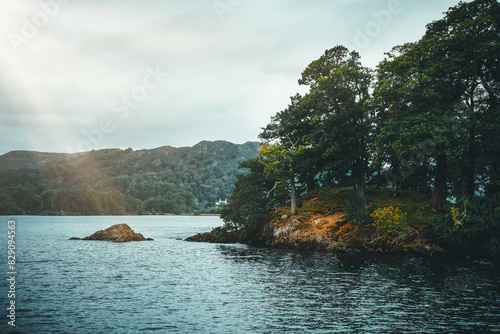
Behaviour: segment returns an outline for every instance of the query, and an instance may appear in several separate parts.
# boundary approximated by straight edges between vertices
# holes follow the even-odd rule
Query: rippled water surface
[[[143,216],[139,217],[20,217],[14,217],[16,224],[16,327],[17,333],[357,333],[477,333],[500,332],[500,287],[499,268],[486,262],[374,256],[340,255],[254,248],[241,245],[224,245],[186,242],[179,240],[222,224],[218,217]],[[117,243],[93,241],[69,241],[70,236],[83,237],[122,221],[128,224],[136,231],[153,238],[154,242]],[[12,327],[7,325],[7,222],[11,217],[1,217],[2,284],[0,294],[1,310],[0,333],[15,333]]]

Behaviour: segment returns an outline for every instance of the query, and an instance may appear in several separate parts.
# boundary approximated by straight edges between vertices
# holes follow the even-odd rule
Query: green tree
[[[269,193],[269,187],[272,182],[266,179],[265,167],[261,163],[257,157],[240,163],[240,168],[248,169],[248,173],[244,173],[238,174],[235,189],[228,200],[228,204],[221,207],[220,212],[221,219],[225,222],[223,229],[219,229],[213,232],[217,235],[222,233],[225,237],[229,234],[237,234],[237,241],[247,242],[258,237],[259,228],[265,220],[268,213],[272,206],[272,199]]]
[[[444,73],[445,61],[430,52],[437,41],[422,40],[417,43],[394,48],[392,53],[387,54],[389,58],[379,64],[378,81],[375,91],[375,99],[381,108],[378,112],[378,126],[377,139],[378,153],[397,166],[403,177],[413,173],[414,167],[410,165],[416,161],[434,166],[433,181],[433,192],[429,207],[435,211],[439,211],[445,203],[446,197],[447,171],[448,160],[454,153],[453,144],[457,137],[456,125],[453,121],[457,118],[454,108],[456,101],[456,93],[444,75],[439,75]],[[403,169],[410,167],[410,170]]]
[[[270,146],[273,143],[289,149],[300,147],[300,154],[296,158],[294,167],[296,175],[301,183],[305,184],[308,191],[313,190],[316,185],[315,178],[321,170],[322,164],[322,152],[318,152],[312,145],[309,145],[309,139],[313,129],[313,125],[310,121],[311,115],[316,112],[305,103],[305,97],[298,94],[292,97],[289,106],[272,117],[270,122],[262,131],[258,137]]]
[[[438,212],[445,203],[447,192],[447,182],[451,173],[456,172],[467,184],[465,193],[472,197],[476,190],[478,163],[482,158],[488,165],[483,170],[489,170],[490,190],[496,182],[497,158],[500,152],[498,142],[499,125],[498,108],[499,51],[500,46],[499,21],[499,5],[497,1],[487,0],[477,0],[470,3],[462,2],[448,11],[444,18],[428,25],[426,34],[417,42],[396,47],[379,66],[375,95],[378,108],[378,143],[379,163],[381,157],[408,175],[415,172],[416,166],[409,166],[409,171],[403,169],[413,162],[417,162],[431,170],[430,178],[433,182],[432,198],[428,207]],[[456,166],[461,159],[461,166]]]
[[[310,91],[302,103],[303,107],[311,111],[308,121],[312,129],[308,138],[307,147],[321,153],[323,158],[323,166],[333,171],[340,180],[347,178],[351,179],[354,185],[364,190],[366,169],[370,158],[369,154],[371,126],[370,113],[370,95],[369,91],[372,80],[372,71],[361,65],[359,54],[342,46],[337,46],[326,51],[319,59],[312,62],[304,71],[298,83],[310,86]]]
[[[289,185],[290,188],[289,192],[290,204],[291,208],[290,213],[293,216],[296,212],[296,173],[295,166],[300,148],[295,147],[292,143],[290,147],[286,147],[278,145],[271,145],[265,144],[259,155],[260,162],[264,165],[264,172],[267,178],[276,180],[273,188],[268,191],[275,191],[278,195],[282,195],[286,188],[285,185]]]
[[[500,112],[499,107],[500,95],[500,4],[495,0],[476,0],[471,2],[462,2],[448,11],[443,19],[433,22],[427,26],[427,31],[423,39],[435,43],[432,53],[442,58],[439,63],[442,68],[440,75],[446,78],[449,87],[453,87],[456,92],[452,93],[466,106],[461,114],[463,134],[461,143],[463,148],[462,161],[463,180],[466,184],[465,193],[469,197],[474,196],[477,189],[476,181],[478,172],[486,169],[486,175],[489,181],[488,189],[492,194],[500,190],[500,131]]]
[[[159,169],[162,163],[161,163],[160,159],[157,159],[152,162],[152,166],[157,170]]]
[[[0,189],[0,214],[5,215],[17,214],[21,213],[21,211],[14,201],[12,199],[4,190]]]
[[[277,153],[275,148],[269,151],[276,163],[270,164],[275,175],[292,180],[291,172],[293,168],[293,181],[296,177],[299,182],[306,185],[308,190],[315,188],[315,180],[321,177],[335,177],[340,184],[350,182],[363,190],[366,170],[369,161],[371,123],[369,115],[370,107],[370,97],[369,90],[372,79],[371,70],[361,65],[359,54],[342,46],[337,46],[328,50],[318,59],[310,63],[302,74],[299,84],[311,86],[309,93],[303,96],[298,94],[292,98],[288,107],[275,115],[259,135],[271,148],[274,143],[281,147],[281,152]],[[287,169],[281,171],[279,176],[277,167]],[[323,182],[331,185],[330,179]]]

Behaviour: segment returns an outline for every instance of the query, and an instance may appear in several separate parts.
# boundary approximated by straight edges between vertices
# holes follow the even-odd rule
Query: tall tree
[[[450,85],[456,89],[460,100],[468,107],[463,114],[463,127],[466,132],[464,140],[464,178],[467,184],[466,191],[467,196],[473,196],[476,190],[475,180],[478,161],[486,162],[488,172],[489,184],[488,189],[492,192],[500,191],[500,147],[496,143],[500,143],[500,112],[499,108],[500,96],[500,4],[495,0],[477,0],[470,2],[461,2],[447,12],[444,18],[428,25],[424,39],[437,41],[434,53],[442,56],[441,63],[445,63]]]
[[[369,117],[370,105],[370,96],[369,91],[372,79],[372,71],[361,65],[359,54],[342,46],[337,46],[328,50],[318,59],[312,62],[303,72],[299,84],[310,85],[310,92],[303,102],[310,110],[314,110],[309,121],[313,129],[310,134],[308,143],[322,153],[325,159],[324,165],[335,171],[336,176],[340,179],[349,178],[362,189],[364,188],[365,174],[369,159],[368,148],[371,129],[371,122]]]
[[[264,165],[260,163],[259,158],[254,158],[241,162],[240,168],[249,170],[247,173],[238,174],[234,192],[231,195],[227,204],[222,206],[220,213],[222,219],[225,223],[223,229],[227,232],[239,232],[239,242],[247,242],[258,234],[259,225],[264,221],[273,203],[273,198],[269,196],[269,189],[270,185],[273,180],[268,180],[264,171]]]
[[[308,190],[312,189],[320,175],[326,175],[336,178],[339,184],[351,183],[363,189],[366,169],[369,159],[368,149],[371,124],[369,117],[369,89],[372,78],[371,70],[361,65],[359,54],[342,46],[337,46],[328,50],[318,59],[310,63],[301,76],[299,83],[310,87],[309,94],[292,96],[290,105],[273,117],[270,124],[262,130],[260,138],[270,144],[268,153],[276,153],[277,148],[273,148],[273,144],[279,145],[281,153],[273,156],[279,160],[290,162],[287,173],[293,170],[294,177],[288,176],[289,183],[294,186],[296,176],[301,184],[305,184]],[[327,184],[332,184],[330,180],[322,181]]]
[[[285,186],[289,186],[290,200],[291,209],[290,214],[293,215],[296,213],[296,198],[297,194],[296,189],[296,163],[298,154],[300,149],[293,144],[288,147],[277,145],[273,145],[265,144],[259,155],[260,162],[265,166],[264,171],[268,179],[274,179],[276,180],[273,188],[268,192],[275,191],[279,195],[283,193]]]
[[[388,58],[379,64],[378,73],[378,80],[375,91],[375,99],[382,108],[379,112],[377,143],[379,151],[383,154],[389,154],[389,160],[398,165],[410,165],[419,162],[433,167],[433,192],[429,207],[436,212],[444,205],[446,198],[447,170],[448,160],[453,153],[452,144],[456,136],[454,129],[456,94],[454,86],[450,84],[450,80],[445,76],[447,64],[445,59],[435,52],[437,40],[430,38],[421,40],[417,43],[409,44],[394,48],[392,53],[388,53]],[[412,174],[413,169],[406,174]]]
[[[306,97],[297,94],[292,97],[289,106],[272,117],[270,122],[262,131],[258,137],[270,146],[274,144],[278,145],[289,150],[295,150],[297,155],[294,164],[294,169],[300,183],[305,184],[307,191],[313,190],[316,185],[315,178],[321,170],[322,164],[322,152],[318,152],[318,150],[309,143],[310,137],[313,130],[313,126],[311,119],[316,111],[305,103]],[[299,153],[297,148],[301,148]]]

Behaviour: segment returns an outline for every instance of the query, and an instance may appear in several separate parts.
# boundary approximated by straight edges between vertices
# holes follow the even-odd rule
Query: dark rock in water
[[[69,240],[81,240],[81,238],[75,237],[71,237],[73,238],[69,238]]]
[[[126,224],[116,224],[104,230],[97,231],[93,234],[82,239],[78,238],[70,238],[70,240],[98,240],[118,242],[143,241],[153,241],[154,239],[150,238],[146,238],[140,233],[136,233]]]
[[[192,242],[215,242],[215,240],[213,236],[210,232],[205,232],[207,233],[200,233],[198,234],[187,238],[185,241]]]

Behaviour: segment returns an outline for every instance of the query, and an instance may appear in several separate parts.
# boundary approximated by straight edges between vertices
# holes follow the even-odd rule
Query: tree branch
[[[276,181],[273,187],[270,191],[269,190],[267,196],[268,198],[270,194],[276,189],[277,185],[281,183],[281,181]]]

